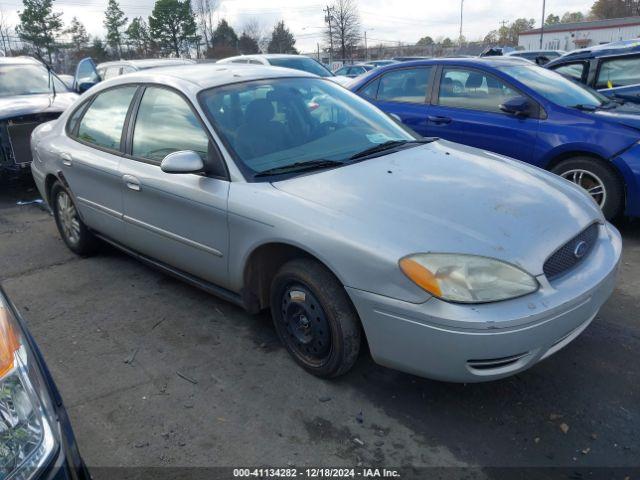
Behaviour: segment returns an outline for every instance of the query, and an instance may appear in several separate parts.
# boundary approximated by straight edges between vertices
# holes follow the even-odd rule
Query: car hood
[[[632,102],[628,102],[623,105],[621,105],[614,109],[608,110],[598,110],[589,113],[591,114],[611,122],[619,123],[632,128],[640,130],[640,104]]]
[[[6,119],[22,115],[46,112],[63,112],[67,108],[78,98],[77,94],[70,92],[56,94],[55,99],[52,94],[23,95],[8,97],[0,97],[0,119]]]
[[[336,234],[344,235],[346,231],[363,233],[363,238],[354,238],[353,242],[368,242],[372,247],[390,249],[389,254],[401,256],[418,252],[448,252],[472,254],[496,258],[520,266],[533,275],[541,275],[543,264],[549,255],[593,222],[603,220],[600,210],[584,192],[569,182],[535,167],[488,152],[441,140],[426,145],[407,149],[347,166],[273,183],[277,189],[331,210],[331,217],[344,219],[345,225],[336,224]]]

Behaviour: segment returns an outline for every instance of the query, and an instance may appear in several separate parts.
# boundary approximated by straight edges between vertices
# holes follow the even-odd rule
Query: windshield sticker
[[[394,140],[394,139],[383,133],[375,133],[373,134],[367,134],[366,136],[368,140],[372,143],[377,144],[382,144],[386,142]]]

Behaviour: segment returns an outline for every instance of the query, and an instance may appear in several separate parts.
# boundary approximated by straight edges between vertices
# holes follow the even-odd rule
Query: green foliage
[[[591,13],[594,17],[599,19],[618,18],[630,16],[636,16],[639,14],[640,2],[637,0],[596,0],[591,9]]]
[[[95,62],[98,63],[102,62],[108,59],[108,53],[105,45],[102,39],[95,37],[88,51],[88,56],[94,59]]]
[[[128,20],[123,11],[121,10],[117,0],[109,0],[107,8],[105,12],[105,17],[103,24],[107,32],[106,39],[107,39],[107,43],[120,57],[122,53],[122,39],[123,41],[122,29]]]
[[[285,25],[284,21],[279,21],[274,27],[267,49],[268,53],[278,53],[297,54],[298,52],[295,47],[296,42],[294,36]]]
[[[434,41],[431,36],[426,36],[421,38],[420,38],[416,44],[418,46],[429,46],[434,45],[435,42]]]
[[[558,15],[550,14],[549,14],[546,19],[545,21],[545,25],[554,25],[560,23],[560,18]]]
[[[85,26],[74,16],[72,19],[70,27],[64,31],[70,35],[72,44],[75,51],[78,52],[82,50],[87,45],[89,41],[89,37],[86,30]]]
[[[152,38],[157,42],[165,53],[173,53],[177,58],[183,53],[188,53],[190,45],[198,41],[196,22],[191,6],[190,0],[157,0],[149,20],[149,25]]]
[[[581,12],[578,11],[574,12],[565,12],[562,17],[561,22],[562,23],[571,23],[580,22],[585,20],[585,15]]]
[[[149,31],[149,27],[142,17],[137,17],[133,19],[125,32],[131,45],[135,48],[136,52],[143,55],[148,53],[151,42]]]
[[[245,54],[253,54],[260,53],[259,45],[255,39],[251,37],[246,33],[244,33],[240,36],[238,44],[240,53]]]
[[[451,47],[454,45],[452,40],[448,37],[447,37],[443,39],[441,43],[441,46],[446,48]]]
[[[23,0],[24,10],[19,12],[20,23],[16,28],[19,38],[25,42],[30,43],[34,47],[38,54],[47,53],[50,61],[55,37],[63,29],[62,12],[52,12],[52,0]]]

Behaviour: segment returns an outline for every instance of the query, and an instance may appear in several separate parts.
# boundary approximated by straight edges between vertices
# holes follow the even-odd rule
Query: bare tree
[[[205,51],[212,46],[213,33],[215,29],[213,16],[220,4],[220,0],[195,0],[194,5],[194,9],[197,20],[198,27],[202,34],[205,44]]]
[[[9,24],[6,18],[4,11],[0,9],[0,45],[2,49],[4,54],[9,56],[13,55],[13,51],[12,44],[11,40],[14,35],[13,28]]]
[[[359,42],[361,37],[360,33],[361,27],[357,4],[356,0],[335,0],[333,4],[329,9],[329,14],[327,18],[329,25],[326,31],[325,35],[329,42],[339,47],[342,60],[346,59],[352,52]]]
[[[256,18],[251,18],[244,23],[241,30],[243,34],[255,41],[259,47],[260,51],[265,51],[269,40],[267,36],[267,31],[265,26]]]

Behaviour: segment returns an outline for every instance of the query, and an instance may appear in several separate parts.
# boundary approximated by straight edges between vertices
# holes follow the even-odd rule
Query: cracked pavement
[[[16,201],[38,198],[28,178],[17,184],[0,181],[0,281],[25,318],[46,359],[64,399],[85,461],[91,467],[126,466],[351,466],[596,467],[621,467],[621,479],[628,468],[640,466],[640,227],[640,221],[619,224],[624,236],[624,255],[618,287],[593,324],[568,347],[524,373],[497,382],[466,385],[448,384],[414,377],[375,365],[365,350],[353,372],[333,382],[314,378],[297,367],[279,344],[267,314],[253,316],[232,305],[153,270],[108,246],[92,258],[78,258],[65,248],[47,211],[36,204],[17,206]],[[495,472],[476,468],[465,473],[466,478],[499,477]],[[570,428],[563,434],[561,423]]]

